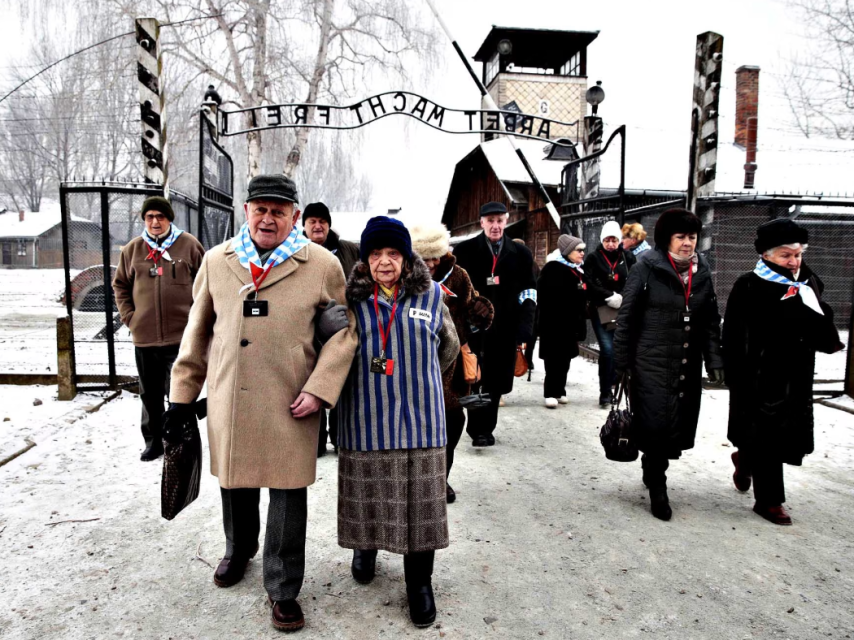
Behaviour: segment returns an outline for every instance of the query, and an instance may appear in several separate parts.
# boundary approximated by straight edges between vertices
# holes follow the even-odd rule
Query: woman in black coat
[[[601,242],[594,252],[587,256],[583,268],[589,280],[590,318],[599,346],[599,357],[598,361],[600,389],[599,400],[600,407],[609,407],[611,400],[611,394],[615,381],[613,350],[615,322],[601,322],[600,313],[608,317],[616,318],[616,314],[622,303],[622,292],[627,283],[629,271],[636,263],[636,257],[629,251],[624,251],[622,247],[622,229],[616,221],[609,221],[604,225],[600,235]]]
[[[555,260],[548,262],[542,270],[537,284],[538,296],[538,334],[540,338],[539,353],[544,362],[545,370],[544,392],[545,406],[551,408],[568,403],[565,387],[571,360],[579,355],[578,342],[585,338],[588,282],[582,267],[585,245],[581,239],[568,235],[561,235],[558,240],[559,255]]]
[[[671,459],[678,459],[683,451],[693,448],[700,408],[703,359],[710,376],[717,381],[723,382],[723,365],[720,346],[720,318],[710,270],[704,258],[696,253],[697,240],[702,227],[701,219],[685,209],[671,209],[662,214],[656,224],[654,237],[657,248],[644,254],[629,276],[618,318],[615,340],[615,364],[618,372],[629,374],[634,433],[643,456],[643,480],[649,491],[653,516],[668,521],[672,514],[667,494],[665,473]]]
[[[789,219],[777,219],[759,226],[755,246],[761,257],[754,270],[739,277],[728,298],[723,334],[725,371],[730,392],[729,440],[739,449],[731,455],[736,468],[732,479],[739,491],[747,491],[753,482],[755,499],[754,512],[775,524],[789,525],[793,522],[784,507],[783,463],[800,466],[804,457],[814,450],[812,392],[816,351],[832,353],[844,348],[834,325],[832,311],[821,299],[823,284],[801,259],[808,240],[808,231]]]

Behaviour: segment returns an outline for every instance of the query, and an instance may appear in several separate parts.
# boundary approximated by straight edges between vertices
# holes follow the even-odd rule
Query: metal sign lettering
[[[505,135],[541,140],[560,146],[572,146],[571,141],[562,142],[550,139],[553,126],[578,129],[578,121],[570,123],[508,110],[465,110],[448,108],[417,94],[404,91],[391,91],[372,96],[352,105],[343,106],[297,103],[270,105],[227,111],[220,109],[220,135],[228,136],[269,129],[284,128],[357,129],[387,117],[398,115],[412,117],[437,130],[455,134],[467,134],[471,133]]]

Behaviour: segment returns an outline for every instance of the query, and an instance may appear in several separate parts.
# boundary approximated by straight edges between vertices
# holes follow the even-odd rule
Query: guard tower
[[[581,120],[587,113],[585,94],[587,90],[587,47],[598,37],[599,31],[561,31],[557,30],[513,28],[494,26],[473,58],[483,64],[482,80],[498,107],[567,122]],[[550,132],[551,138],[570,137],[575,141],[578,130],[554,126]],[[483,139],[488,140],[493,136],[486,134]]]

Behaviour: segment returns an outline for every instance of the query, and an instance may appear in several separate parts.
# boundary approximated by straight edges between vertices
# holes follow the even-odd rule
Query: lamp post
[[[592,107],[592,115],[585,116],[582,143],[585,157],[601,150],[603,136],[603,123],[602,118],[598,116],[598,106],[605,100],[605,90],[601,87],[602,81],[597,81],[596,85],[588,89],[585,96],[586,100]],[[582,200],[599,197],[600,171],[599,158],[583,162],[582,171],[583,182],[582,187]]]

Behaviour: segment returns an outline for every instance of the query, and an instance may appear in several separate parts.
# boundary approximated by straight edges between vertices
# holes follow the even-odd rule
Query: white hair
[[[773,256],[778,250],[785,248],[790,250],[794,250],[801,249],[802,251],[806,251],[809,245],[807,244],[793,243],[791,244],[786,244],[777,246],[767,250],[762,254],[762,258],[769,258]]]

